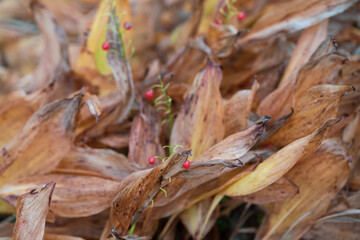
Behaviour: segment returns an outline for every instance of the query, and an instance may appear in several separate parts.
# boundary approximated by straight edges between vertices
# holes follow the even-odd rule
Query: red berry
[[[154,164],[155,163],[155,159],[152,155],[148,160],[149,164]]]
[[[109,50],[110,48],[110,43],[108,42],[104,42],[102,45],[102,49],[105,51]]]
[[[186,160],[184,164],[183,163],[183,168],[188,169],[190,168],[191,164],[191,162],[187,160]]]
[[[132,24],[129,22],[125,22],[124,24],[124,28],[127,30],[131,30],[132,28]]]
[[[214,22],[216,25],[221,25],[222,24],[221,20],[216,19]]]
[[[244,20],[246,16],[245,12],[242,11],[237,14],[237,19],[241,21],[242,20]]]
[[[147,99],[151,99],[154,95],[154,94],[153,90],[150,89],[146,91],[145,96]]]

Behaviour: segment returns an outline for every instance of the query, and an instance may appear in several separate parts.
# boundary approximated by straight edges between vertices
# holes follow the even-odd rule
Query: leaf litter
[[[264,1],[222,0],[161,1],[151,0],[69,0],[65,1],[35,0],[20,1],[4,0],[0,5],[0,50],[0,105],[0,237],[6,239],[233,239],[358,239],[360,234],[359,215],[360,165],[359,160],[360,134],[360,49],[359,0]]]

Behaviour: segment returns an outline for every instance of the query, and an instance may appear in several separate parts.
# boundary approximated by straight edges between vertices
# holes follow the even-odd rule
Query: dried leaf
[[[31,8],[35,18],[36,22],[44,36],[45,47],[39,65],[34,74],[33,80],[34,79],[28,87],[28,90],[32,92],[33,91],[41,88],[45,85],[50,84],[49,80],[53,78],[57,71],[64,73],[70,71],[70,66],[67,45],[67,38],[65,33],[56,20],[50,11],[43,4],[36,1],[31,1]]]
[[[254,171],[248,174],[222,192],[223,194],[229,196],[244,196],[258,191],[275,182],[288,172],[296,163],[299,160],[303,157],[312,152],[319,146],[323,139],[325,137],[329,127],[342,119],[332,119],[327,121],[318,129],[309,135],[299,139],[291,143],[280,150],[258,165]]]
[[[206,67],[199,72],[195,78],[193,84],[181,109],[175,121],[170,141],[172,145],[178,144],[188,148],[193,149],[193,159],[194,159],[207,149],[222,139],[224,134],[223,117],[223,108],[221,96],[219,89],[222,76],[221,70],[212,60],[208,59]]]
[[[236,132],[245,127],[246,127],[247,123],[251,110],[254,96],[259,88],[261,86],[255,81],[253,85],[251,90],[241,90],[236,93],[233,97],[224,104],[225,126],[225,136],[228,136]]]
[[[295,140],[305,136],[309,134],[319,127],[326,120],[337,116],[338,109],[341,96],[342,96],[353,90],[352,86],[342,85],[320,85],[310,88],[295,104],[294,109],[294,113],[284,127],[283,127],[266,141],[272,143],[278,146],[283,146],[290,143]]]
[[[129,142],[129,152],[128,157],[131,162],[135,162],[140,166],[145,168],[149,166],[147,159],[152,156],[158,156],[165,157],[165,153],[160,143],[161,124],[161,120],[159,115],[155,108],[147,104],[143,103],[143,105],[141,109],[141,113],[136,116],[132,123]]]
[[[83,94],[76,94],[73,98],[60,100],[55,101],[39,109],[28,121],[22,130],[18,132],[10,142],[2,146],[2,153],[0,157],[1,162],[0,173],[0,186],[8,182],[18,179],[41,174],[47,173],[53,170],[70,149],[75,133],[75,117],[79,109],[80,104]]]
[[[248,35],[238,40],[237,46],[241,46],[253,42],[260,41],[284,32],[291,33],[311,26],[325,19],[338,14],[344,11],[358,1],[354,0],[310,0],[305,2],[300,0],[293,0],[277,4],[276,8],[266,11],[262,17],[255,23]]]
[[[270,185],[261,190],[251,194],[241,197],[236,197],[234,198],[245,202],[249,202],[255,204],[265,204],[273,202],[278,202],[294,196],[299,193],[299,189],[297,185],[287,179],[283,177],[278,180]]]
[[[124,189],[120,191],[114,199],[111,205],[110,223],[120,235],[126,234],[128,229],[136,220],[162,186],[162,180],[167,180],[182,169],[183,164],[187,158],[187,152],[182,154],[176,153],[160,165],[141,175],[128,184]]]
[[[287,81],[291,77],[296,77],[299,70],[302,65],[308,62],[310,58],[314,59],[321,54],[324,55],[322,49],[323,51],[323,45],[321,45],[321,49],[317,47],[322,43],[322,41],[326,38],[328,25],[328,19],[326,19],[321,22],[306,29],[304,29],[300,36],[295,49],[280,82],[280,86]]]
[[[12,182],[12,183],[4,185],[0,190],[0,197],[10,203],[15,204],[16,198],[25,192],[29,191],[35,187],[39,187],[45,182],[56,181],[57,185],[56,190],[52,197],[51,211],[58,216],[69,217],[80,217],[89,216],[100,212],[108,208],[112,200],[116,195],[120,188],[121,183],[97,177],[89,176],[79,176],[51,174],[51,175],[32,177]]]
[[[135,170],[138,170],[125,156],[114,151],[109,149],[97,149],[87,148],[73,147],[65,157],[61,161],[56,170],[83,170],[83,174],[88,172],[89,175],[92,175],[96,174],[101,177],[114,179],[115,180],[122,180]]]
[[[2,133],[0,136],[0,146],[2,146],[13,138],[19,130],[26,122],[36,110],[35,107],[32,106],[31,101],[24,92],[19,90],[16,90],[0,98],[0,129],[2,129]]]
[[[17,202],[17,216],[15,226],[13,232],[13,239],[17,240],[28,239],[40,240],[43,239],[45,228],[45,222],[47,214],[49,209],[52,196],[55,186],[56,182],[51,182],[47,184],[40,190],[32,189],[30,192],[20,196]]]
[[[324,214],[330,204],[330,200],[336,196],[336,195],[346,182],[349,175],[349,166],[346,154],[339,141],[332,139],[327,139],[322,144],[318,150],[300,161],[295,167],[288,172],[285,176],[295,183],[300,188],[300,193],[294,197],[278,203],[274,203],[269,207],[270,211],[260,228],[257,239],[279,239],[279,237],[286,239],[293,239],[305,230],[311,221]],[[286,235],[283,234],[288,231]]]

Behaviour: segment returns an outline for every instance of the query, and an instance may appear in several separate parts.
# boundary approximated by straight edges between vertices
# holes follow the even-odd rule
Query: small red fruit
[[[151,99],[154,95],[154,94],[153,90],[150,89],[146,91],[145,96],[147,99]]]
[[[245,12],[242,11],[237,14],[237,19],[241,21],[242,20],[244,20],[246,16]]]
[[[105,51],[109,50],[110,48],[110,43],[108,42],[104,42],[102,45],[102,49]]]
[[[184,164],[183,163],[183,168],[188,169],[190,168],[191,164],[191,162],[187,160],[186,160]]]
[[[155,163],[155,159],[152,155],[148,160],[149,164],[154,164]]]
[[[214,22],[216,25],[221,25],[222,24],[221,20],[216,19]]]
[[[131,30],[132,28],[132,24],[129,22],[125,22],[124,24],[124,28],[127,30]]]

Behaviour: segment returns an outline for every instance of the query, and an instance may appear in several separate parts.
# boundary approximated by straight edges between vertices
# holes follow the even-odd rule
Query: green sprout
[[[226,0],[226,4],[227,10],[226,12],[222,7],[219,11],[221,14],[225,16],[225,19],[224,24],[227,24],[230,18],[238,14],[239,12],[239,11],[234,5],[236,2],[236,0]]]
[[[119,37],[120,40],[121,52],[111,49],[109,51],[120,55],[123,59],[127,61],[129,59],[125,56],[127,51],[131,46],[132,42],[131,38],[126,45],[122,44],[125,42],[124,41],[123,35],[125,31],[120,26],[121,19],[124,14],[127,12],[123,12],[119,14],[119,17],[116,16],[116,10],[115,12],[116,5],[113,1],[107,0],[108,4],[109,4],[110,10],[108,14],[104,14],[109,16],[112,20],[115,26],[109,26],[108,24],[108,27],[112,27],[113,32],[117,33]],[[129,58],[131,58],[135,52],[135,48],[133,47],[132,46],[131,51]],[[109,41],[110,43],[113,42],[114,44],[114,41]]]
[[[168,117],[168,118],[163,120],[162,123],[163,126],[165,123],[169,123],[170,132],[170,136],[173,126],[173,120],[174,116],[171,109],[172,99],[168,96],[166,91],[170,85],[170,83],[167,83],[165,86],[160,76],[159,77],[160,83],[152,86],[151,89],[156,88],[158,88],[159,93],[160,91],[160,96],[155,99],[154,104],[158,111],[163,110],[165,111],[165,113]]]
[[[131,227],[129,231],[129,234],[127,235],[133,235],[135,229],[136,223],[135,221],[134,223]]]

